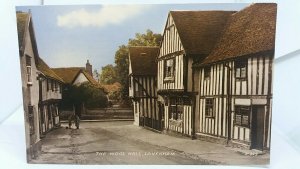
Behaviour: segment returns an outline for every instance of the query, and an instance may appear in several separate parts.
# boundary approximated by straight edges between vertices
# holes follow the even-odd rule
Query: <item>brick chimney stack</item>
[[[86,70],[93,78],[92,67],[92,66],[89,62],[89,60],[87,60],[86,66]]]

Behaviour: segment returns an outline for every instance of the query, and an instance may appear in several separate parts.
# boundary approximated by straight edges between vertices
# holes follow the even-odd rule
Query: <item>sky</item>
[[[62,6],[57,6],[53,5],[47,6],[23,6],[16,7],[16,11],[22,11],[26,12],[31,11],[39,55],[50,67],[84,67],[87,60],[93,65],[93,69],[100,71],[102,67],[108,64],[114,64],[114,56],[119,46],[126,44],[130,38],[134,38],[136,33],[145,33],[148,28],[156,33],[162,33],[166,22],[168,11],[173,10],[241,10],[250,4],[229,4],[216,4],[182,4],[132,5],[92,5],[84,6],[80,5]]]

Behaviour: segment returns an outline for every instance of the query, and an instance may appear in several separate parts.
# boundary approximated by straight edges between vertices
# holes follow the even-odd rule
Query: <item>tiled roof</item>
[[[45,76],[59,81],[62,82],[64,82],[63,79],[56,74],[42,59],[38,57],[37,69],[42,72]]]
[[[158,54],[159,48],[160,47],[155,47],[139,46],[135,46],[133,47],[129,47],[129,55],[131,63],[132,71],[133,74],[136,75],[156,75],[157,73],[157,67],[156,58]]]
[[[68,67],[66,68],[52,68],[53,71],[64,80],[65,83],[72,84],[79,73],[83,73],[90,82],[95,85],[98,85],[98,83],[91,75],[86,72],[84,67]]]
[[[256,3],[258,4],[253,4],[246,8],[234,14],[230,19],[225,29],[224,33],[221,37],[216,46],[212,52],[201,64],[206,64],[223,60],[247,55],[252,54],[263,51],[274,50],[275,44],[275,40],[276,18],[277,5],[273,3],[266,4]]]
[[[52,68],[53,71],[64,80],[65,83],[71,84],[73,81],[75,77],[76,77],[80,70],[84,69],[85,68],[77,67],[70,67],[68,68]]]
[[[235,11],[170,11],[170,15],[171,15],[173,19],[179,35],[181,41],[186,53],[189,54],[209,54],[220,36],[226,24],[227,20]]]
[[[23,44],[24,35],[25,35],[26,24],[28,23],[29,15],[28,13],[22,12],[17,12],[16,14],[17,20],[17,24],[18,38],[19,48],[21,48]]]

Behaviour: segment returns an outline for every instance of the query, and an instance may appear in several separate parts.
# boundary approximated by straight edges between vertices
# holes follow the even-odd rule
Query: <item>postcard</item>
[[[16,19],[17,25],[25,123],[27,159],[28,163],[57,164],[135,164],[152,165],[156,164],[233,165],[268,165],[270,160],[272,109],[272,89],[274,60],[277,5],[273,3],[252,3],[217,4],[201,3],[197,4],[159,4],[99,5],[16,6]]]

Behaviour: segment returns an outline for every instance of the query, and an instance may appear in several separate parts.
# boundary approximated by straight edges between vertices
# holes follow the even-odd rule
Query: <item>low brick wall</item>
[[[127,120],[133,120],[134,118],[133,110],[130,108],[101,108],[97,109],[85,109],[84,113],[81,114],[81,120],[118,120],[118,119],[122,120],[126,119]],[[73,111],[62,111],[61,114],[61,120],[67,120],[69,115],[73,113]]]

